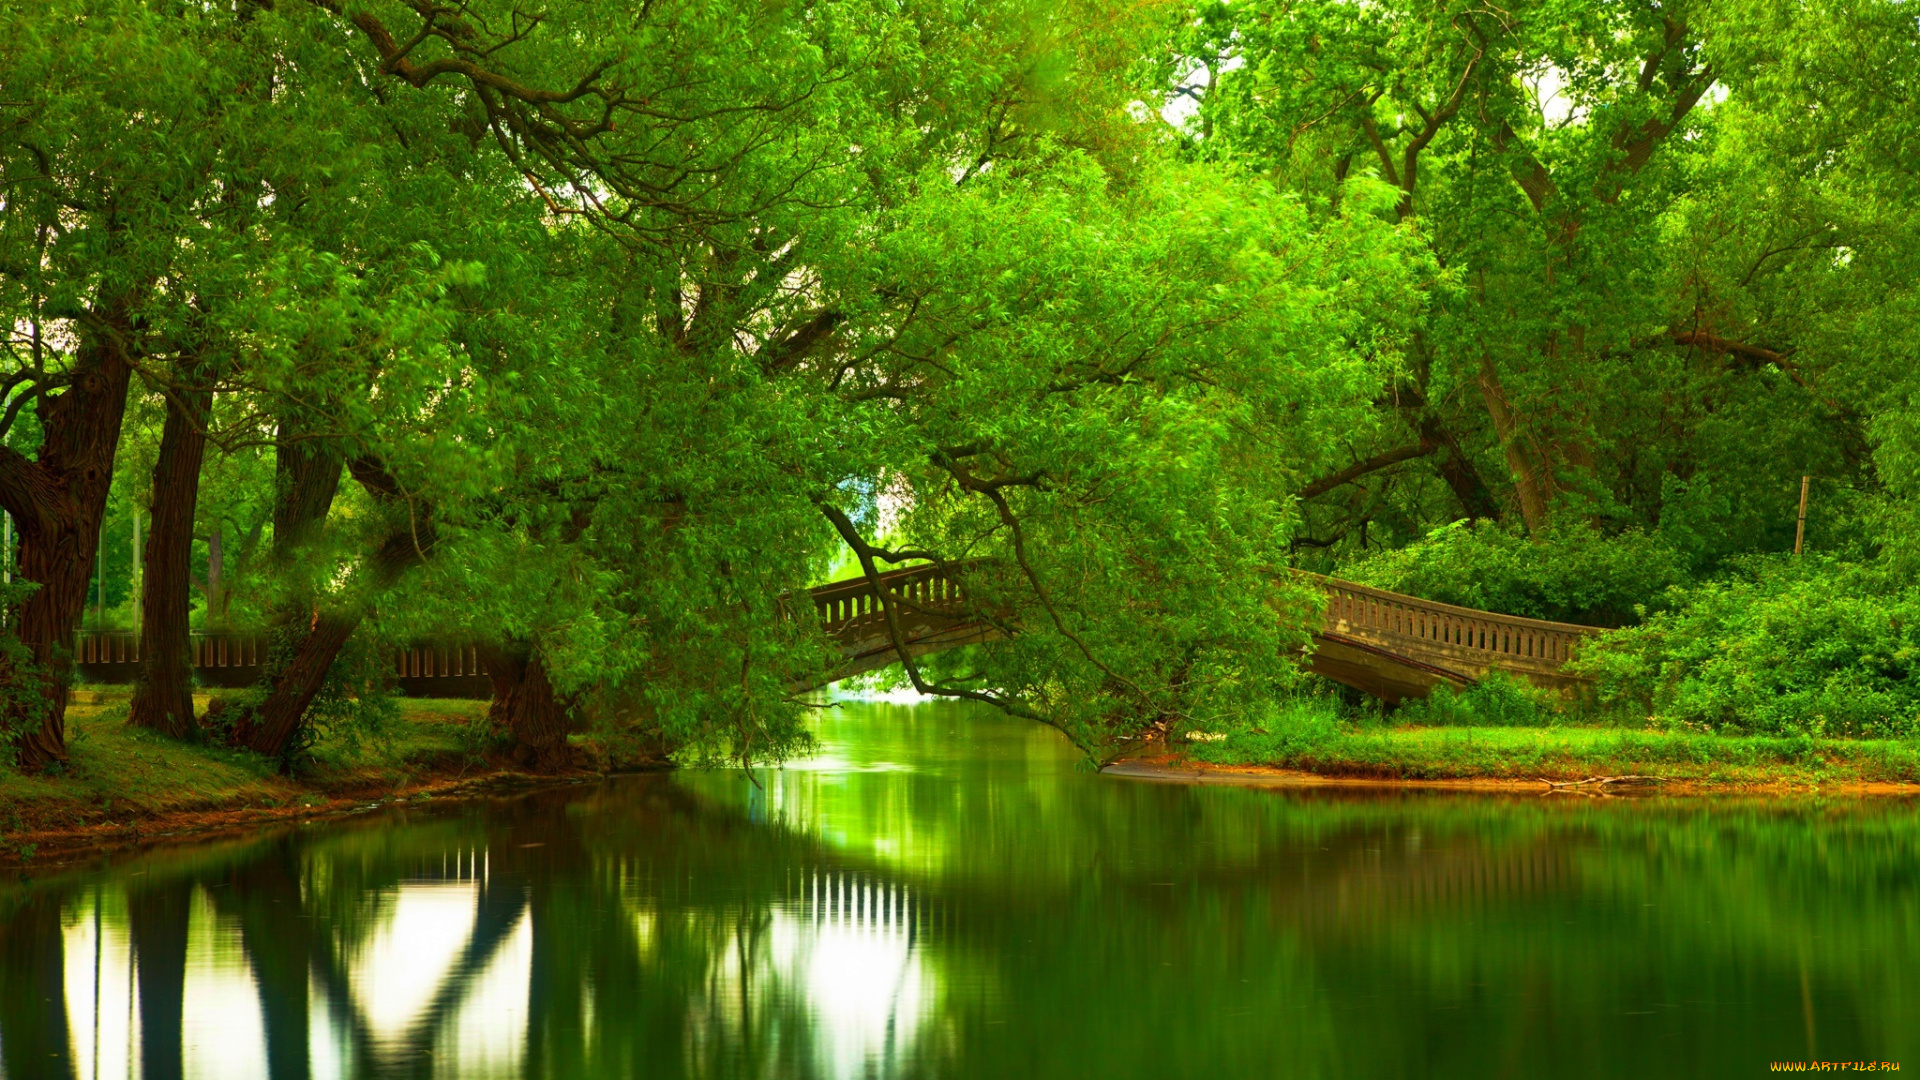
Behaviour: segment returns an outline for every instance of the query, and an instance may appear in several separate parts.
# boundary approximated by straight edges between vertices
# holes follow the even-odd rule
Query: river
[[[967,705],[854,703],[821,713],[821,754],[779,769],[646,775],[478,801],[401,806],[249,837],[172,847],[0,884],[0,1061],[9,1080],[114,1077],[1103,1077],[1755,1076],[1777,1060],[1902,1061],[1920,1070],[1920,808],[1910,801],[1760,801],[1196,787],[1094,775],[1053,732]]]

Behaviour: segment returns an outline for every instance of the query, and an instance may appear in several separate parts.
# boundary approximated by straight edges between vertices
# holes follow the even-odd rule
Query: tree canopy
[[[1913,17],[1898,4],[1376,4],[1278,0],[1190,5],[1037,0],[607,3],[57,0],[0,6],[0,298],[11,328],[0,431],[0,502],[17,526],[19,587],[0,664],[7,737],[29,769],[59,763],[75,630],[113,618],[100,554],[144,520],[145,581],[113,592],[148,644],[133,722],[294,758],[317,723],[347,722],[381,697],[373,643],[457,639],[485,649],[500,730],[544,765],[564,764],[569,730],[602,724],[664,751],[775,760],[807,745],[802,684],[827,661],[824,637],[785,600],[840,567],[964,564],[1005,640],[903,667],[921,691],[978,698],[1058,727],[1098,759],[1155,734],[1242,721],[1292,682],[1314,604],[1286,568],[1334,569],[1383,582],[1491,582],[1485,602],[1618,625],[1672,586],[1790,546],[1799,476],[1820,476],[1819,545],[1858,561],[1908,560],[1916,473]],[[262,685],[195,717],[184,643],[192,621],[272,633]]]

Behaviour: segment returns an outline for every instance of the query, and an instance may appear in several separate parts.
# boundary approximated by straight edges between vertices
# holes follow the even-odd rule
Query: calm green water
[[[1920,813],[1911,802],[1772,803],[1300,792],[1155,784],[1087,773],[1050,732],[963,707],[858,705],[823,716],[824,755],[779,771],[638,777],[481,803],[399,808],[241,841],[180,848],[0,885],[0,1053],[6,1077],[1020,1077],[1754,1076],[1774,1060],[1888,1060],[1920,1071]]]

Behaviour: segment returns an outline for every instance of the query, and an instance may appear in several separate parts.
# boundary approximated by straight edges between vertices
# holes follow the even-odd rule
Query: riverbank
[[[281,776],[272,762],[248,752],[182,742],[127,726],[129,687],[78,688],[68,711],[69,763],[59,774],[28,776],[0,770],[0,863],[39,861],[78,850],[98,851],[147,843],[160,838],[352,812],[388,802],[449,798],[508,785],[555,782],[556,776],[528,776],[484,743],[485,700],[402,699],[397,717],[383,732],[355,740],[323,736],[314,747],[314,763],[295,777]],[[572,778],[599,776],[598,771],[582,770]],[[198,694],[195,708],[205,709],[206,695]]]
[[[70,762],[64,774],[28,777],[0,771],[0,864],[57,859],[62,855],[118,849],[165,839],[357,812],[385,803],[462,797],[515,786],[597,778],[605,773],[586,768],[566,777],[527,775],[483,744],[485,701],[405,699],[388,730],[354,744],[322,738],[312,766],[296,777],[279,776],[272,763],[248,753],[174,741],[126,726],[127,687],[84,687],[69,709]],[[1576,726],[1436,726],[1360,724],[1303,714],[1301,724],[1272,732],[1243,731],[1125,762],[1110,773],[1165,781],[1311,787],[1409,787],[1471,791],[1610,792],[1920,795],[1920,746],[1910,741],[1749,737]],[[1577,782],[1622,776],[1655,777],[1658,783],[1629,786]]]
[[[1881,794],[1920,794],[1920,745],[1911,741],[1744,736],[1577,726],[1507,727],[1381,726],[1279,733],[1239,732],[1217,741],[1194,743],[1130,763],[1127,773],[1171,779],[1256,780],[1299,784],[1352,783],[1536,791],[1607,777],[1651,777],[1655,782],[1635,782],[1637,790],[1798,794],[1841,791]],[[1625,785],[1592,783],[1565,790],[1620,790]]]

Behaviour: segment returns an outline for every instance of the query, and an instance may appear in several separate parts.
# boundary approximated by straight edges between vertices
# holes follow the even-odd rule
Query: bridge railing
[[[189,639],[191,664],[199,668],[258,667],[265,653],[266,639],[263,634],[222,632],[191,632]],[[140,634],[129,631],[82,631],[76,635],[74,657],[76,663],[89,667],[107,665],[138,665],[142,659]]]
[[[268,636],[258,632],[196,631],[189,635],[190,663],[203,676],[217,682],[243,684],[255,679],[268,651]],[[130,631],[82,631],[75,636],[74,658],[85,681],[132,682],[142,658],[140,635]],[[487,675],[476,646],[423,644],[394,649],[392,675],[401,680],[448,678],[471,679]]]
[[[427,678],[463,678],[487,675],[487,670],[481,660],[478,647],[470,645],[415,645],[395,650],[395,677],[404,679]]]
[[[1434,602],[1340,580],[1311,575],[1327,594],[1326,631],[1370,643],[1393,646],[1413,645],[1431,653],[1485,665],[1548,674],[1556,673],[1572,657],[1580,642],[1600,632],[1599,628],[1506,615]]]
[[[885,616],[873,583],[862,577],[833,583],[810,590],[810,596],[822,626],[829,634],[838,635],[884,622]],[[912,567],[880,574],[880,583],[888,592],[919,608],[958,611],[965,598],[959,574],[976,563],[965,563]]]
[[[1322,632],[1471,674],[1470,669],[1500,668],[1530,675],[1555,676],[1585,638],[1599,632],[1596,628],[1505,615],[1439,603],[1317,575],[1301,575],[1315,582],[1328,596]],[[977,561],[917,566],[881,574],[879,586],[906,602],[900,616],[911,637],[938,637],[972,615],[963,583],[965,573],[981,564]],[[846,645],[884,639],[884,614],[874,585],[862,576],[821,586],[807,593],[823,629]],[[415,680],[462,680],[468,692],[480,692],[487,672],[478,649],[470,645],[419,644],[395,649],[392,672],[413,693],[441,693]],[[268,648],[265,634],[198,631],[191,636],[192,663],[206,681],[240,686],[255,679]],[[86,681],[132,682],[141,657],[139,635],[122,631],[89,631],[76,635],[75,658]]]

